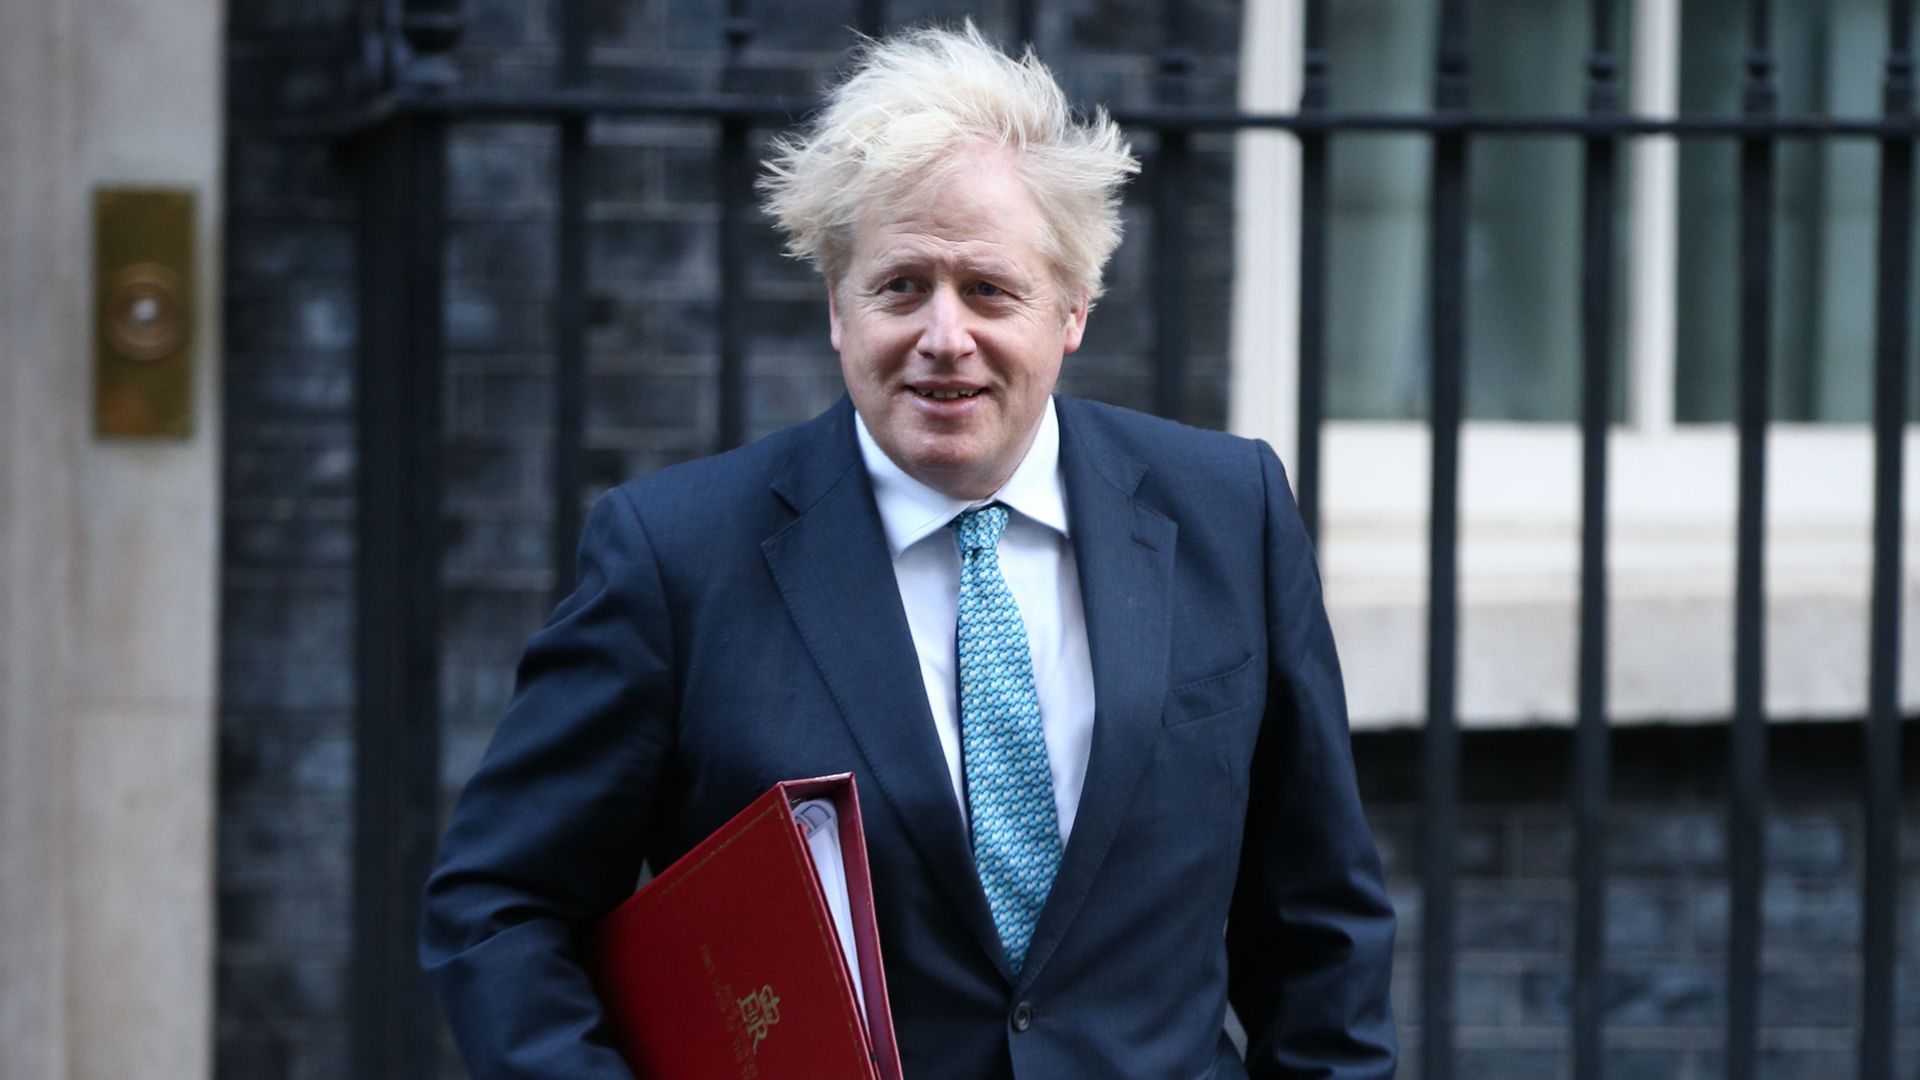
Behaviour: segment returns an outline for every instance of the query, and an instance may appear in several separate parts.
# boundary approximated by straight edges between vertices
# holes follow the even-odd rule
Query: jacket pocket
[[[1256,652],[1225,672],[1185,683],[1169,691],[1163,716],[1163,724],[1169,728],[1192,723],[1225,713],[1248,703],[1259,695],[1263,686],[1264,665]]]

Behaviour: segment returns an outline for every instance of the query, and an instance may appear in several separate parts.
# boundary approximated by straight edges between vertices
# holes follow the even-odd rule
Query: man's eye
[[[888,281],[883,287],[883,291],[894,293],[905,293],[913,291],[915,286],[913,280],[903,277],[898,277]]]
[[[975,287],[975,293],[991,298],[999,298],[1008,295],[1002,288],[990,282],[980,282]]]

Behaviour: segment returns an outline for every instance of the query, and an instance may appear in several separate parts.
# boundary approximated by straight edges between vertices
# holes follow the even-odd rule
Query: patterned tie
[[[1008,509],[995,504],[961,514],[953,523],[962,560],[957,637],[959,695],[964,764],[977,869],[1013,974],[1020,974],[1036,922],[1059,866],[1061,844],[1051,778],[1024,623],[1000,568],[996,548],[1008,522]]]

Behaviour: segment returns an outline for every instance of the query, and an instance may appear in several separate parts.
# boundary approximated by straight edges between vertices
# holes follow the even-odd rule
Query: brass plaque
[[[101,188],[94,193],[96,432],[103,436],[184,438],[191,434],[193,393],[194,231],[194,195],[190,190]]]

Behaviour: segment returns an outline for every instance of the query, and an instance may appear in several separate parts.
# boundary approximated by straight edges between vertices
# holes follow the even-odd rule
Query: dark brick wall
[[[1716,1080],[1724,1075],[1728,934],[1726,729],[1717,726],[1632,728],[1616,731],[1608,852],[1606,1015],[1606,1075],[1617,1080]],[[1556,731],[1470,733],[1463,737],[1455,1007],[1459,1033],[1456,1071],[1462,1078],[1570,1079],[1571,979],[1575,900],[1572,876],[1571,733]],[[1862,741],[1858,724],[1778,724],[1771,734],[1767,874],[1762,897],[1761,1080],[1832,1080],[1856,1075],[1861,1007]],[[1419,735],[1395,733],[1358,736],[1355,758],[1400,923],[1395,1002],[1408,1076],[1419,1076],[1421,912]],[[1909,801],[1904,818],[1897,993],[1900,1076],[1920,1071],[1920,801]],[[1920,778],[1920,724],[1908,723],[1905,792]]]
[[[352,368],[357,332],[353,189],[323,142],[260,137],[257,122],[324,103],[337,89],[331,31],[342,20],[344,0],[235,4],[229,9],[225,356],[224,467],[218,825],[217,1076],[238,1079],[345,1078],[347,1034],[343,1005],[349,940],[353,674],[351,652],[355,454]]]

